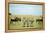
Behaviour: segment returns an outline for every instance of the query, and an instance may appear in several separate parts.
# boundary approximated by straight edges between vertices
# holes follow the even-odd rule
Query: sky
[[[42,5],[33,5],[29,4],[31,5],[27,4],[9,4],[9,11],[12,15],[16,14],[14,15],[42,15]]]

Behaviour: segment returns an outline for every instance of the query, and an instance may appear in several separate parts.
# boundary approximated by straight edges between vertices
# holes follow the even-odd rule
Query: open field
[[[14,16],[9,16],[9,27],[8,25],[9,29],[19,29],[30,28],[41,28],[42,30],[43,26],[43,21],[37,21],[37,19],[42,19],[42,16],[38,16],[26,15],[16,15],[13,17]],[[17,20],[19,21],[11,21],[12,18],[13,20],[17,17],[21,19],[21,21]],[[11,22],[11,23],[10,24],[10,22]]]

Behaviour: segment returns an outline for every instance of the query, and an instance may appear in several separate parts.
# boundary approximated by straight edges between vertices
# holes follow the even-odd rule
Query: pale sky
[[[14,14],[17,15],[42,15],[42,5],[35,5],[23,4],[10,4],[9,7],[9,12],[12,13],[13,16]]]

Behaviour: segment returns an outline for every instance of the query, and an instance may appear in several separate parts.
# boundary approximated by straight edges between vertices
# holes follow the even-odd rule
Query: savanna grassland
[[[9,24],[8,25],[9,29],[20,29],[29,28],[33,29],[31,28],[35,29],[33,28],[38,28],[42,29],[43,27],[43,20],[42,16],[29,15],[13,15],[15,16],[9,15],[9,23],[8,21]],[[17,18],[18,18],[18,19],[17,20]],[[12,19],[12,20],[11,21],[11,19]]]

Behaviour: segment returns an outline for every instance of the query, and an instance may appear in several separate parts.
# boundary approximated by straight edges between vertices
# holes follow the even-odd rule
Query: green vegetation
[[[23,28],[42,28],[42,23],[39,24],[35,22],[33,24],[31,24],[29,22],[30,26],[29,27],[27,27],[27,23],[25,24],[25,27],[24,27],[23,22],[14,22],[15,23],[9,24],[9,29],[23,29]],[[32,25],[32,26],[31,26]]]

